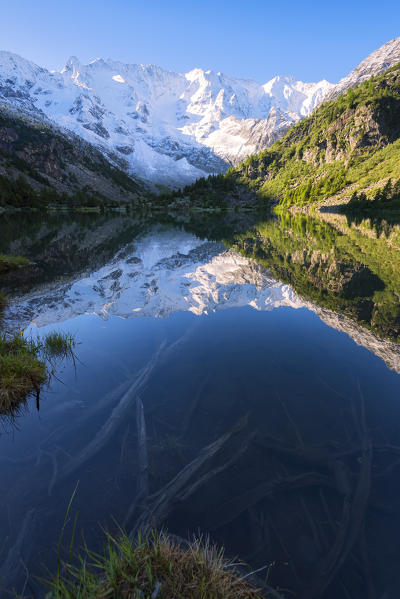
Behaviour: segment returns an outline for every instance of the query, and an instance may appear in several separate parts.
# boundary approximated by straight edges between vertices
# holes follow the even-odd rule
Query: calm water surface
[[[269,583],[292,590],[299,597],[395,598],[399,596],[400,522],[400,384],[399,319],[396,310],[397,276],[396,229],[377,238],[343,222],[317,224],[308,220],[225,220],[223,226],[208,221],[160,222],[118,216],[98,217],[41,216],[23,223],[5,223],[0,250],[21,253],[36,261],[30,272],[5,279],[3,285],[12,299],[1,326],[7,331],[23,328],[25,336],[41,336],[53,330],[75,334],[77,359],[59,364],[48,388],[41,395],[39,412],[33,399],[13,422],[3,419],[0,440],[1,507],[0,526],[3,593],[25,585],[26,595],[44,596],[34,577],[56,568],[58,541],[69,498],[77,488],[66,535],[71,535],[73,514],[78,514],[78,546],[83,535],[91,549],[101,548],[102,526],[115,531],[115,521],[132,531],[143,525],[163,527],[182,537],[203,532],[256,569],[271,563]]]

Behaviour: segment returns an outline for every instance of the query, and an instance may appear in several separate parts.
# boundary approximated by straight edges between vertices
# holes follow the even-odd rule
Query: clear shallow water
[[[317,579],[328,556],[333,564],[332,548],[338,547],[344,563],[334,569],[329,587],[321,591],[323,597],[343,596],[343,584],[351,597],[366,597],[367,572],[374,573],[369,585],[391,598],[398,591],[397,566],[399,555],[400,512],[397,503],[400,484],[397,447],[400,443],[400,375],[385,364],[397,365],[396,343],[378,340],[356,320],[339,319],[341,331],[325,322],[336,323],[332,313],[275,279],[272,270],[238,252],[232,240],[239,230],[236,223],[228,241],[215,233],[211,241],[201,237],[201,226],[126,222],[116,219],[90,223],[92,241],[88,241],[87,223],[71,222],[51,238],[55,223],[36,224],[34,248],[28,233],[15,235],[13,246],[36,258],[41,281],[26,283],[25,294],[15,296],[2,324],[6,329],[20,321],[27,334],[44,334],[52,329],[76,333],[78,361],[60,366],[49,388],[42,393],[39,413],[32,402],[13,425],[4,421],[0,442],[1,501],[0,534],[4,541],[0,571],[6,587],[22,586],[27,571],[37,575],[56,566],[57,544],[68,501],[78,483],[73,509],[89,547],[98,548],[102,537],[100,526],[115,529],[114,519],[131,531],[140,523],[165,527],[184,538],[190,532],[204,532],[255,568],[274,562],[269,582],[310,595],[309,582]],[[193,475],[184,481],[181,470],[190,463]],[[347,523],[345,506],[350,502],[355,512]],[[214,456],[209,446],[218,439],[222,447]],[[159,507],[157,493],[170,490],[174,486]],[[69,272],[61,270],[67,248]],[[352,310],[366,298],[353,297]],[[372,456],[365,451],[366,439],[373,447]],[[344,529],[342,545],[337,545],[340,528]],[[382,285],[369,276],[380,294]],[[27,591],[39,588],[33,579]],[[80,257],[85,246],[86,262]]]

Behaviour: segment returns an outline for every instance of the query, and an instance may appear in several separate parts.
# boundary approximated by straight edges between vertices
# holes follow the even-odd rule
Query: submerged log
[[[30,509],[26,514],[22,522],[18,535],[14,544],[7,553],[7,555],[0,568],[0,585],[3,586],[4,590],[9,591],[23,564],[23,557],[27,558],[32,542],[33,534],[36,521],[36,509]]]
[[[239,517],[242,513],[263,499],[273,497],[282,492],[309,487],[322,486],[335,488],[334,484],[329,477],[320,474],[316,472],[309,472],[300,474],[278,478],[264,482],[252,489],[226,502],[213,512],[212,516],[207,523],[208,530],[215,530],[225,525]]]
[[[141,398],[138,396],[136,403],[136,417],[137,435],[138,457],[138,473],[136,497],[130,507],[124,522],[124,526],[131,519],[138,505],[145,502],[149,493],[148,472],[148,458],[147,443],[146,428],[143,405]]]
[[[268,436],[264,436],[256,441],[259,447],[283,456],[292,462],[301,466],[307,466],[317,468],[325,468],[330,469],[334,468],[335,462],[340,459],[361,456],[363,448],[359,445],[351,447],[343,451],[337,451],[336,446],[332,446],[327,445],[321,446],[309,446],[303,445],[294,447],[285,443],[278,439]]]
[[[240,432],[247,425],[247,414],[228,432],[219,437],[217,440],[202,449],[197,457],[188,464],[168,483],[158,492],[149,497],[149,504],[146,510],[138,520],[129,535],[133,536],[138,530],[152,526],[156,527],[165,520],[172,509],[177,497],[182,493],[189,482],[200,470],[204,465],[216,456],[231,438],[234,435]]]
[[[193,333],[199,326],[199,321],[196,320],[186,331],[186,332],[168,347],[161,358],[160,363],[163,364],[170,358],[172,354],[178,350],[189,340]]]
[[[193,417],[199,406],[203,395],[204,390],[207,385],[209,381],[209,377],[206,378],[198,389],[193,402],[192,402],[184,419],[182,430],[180,437],[180,439],[184,439],[190,427]]]
[[[202,476],[191,486],[176,497],[177,501],[185,501],[188,499],[196,492],[210,481],[211,479],[225,471],[239,460],[241,456],[245,454],[248,449],[248,446],[250,442],[255,435],[254,432],[248,439],[247,441],[240,446],[239,450],[235,452],[229,460],[221,465],[210,470]]]
[[[142,370],[139,375],[122,397],[117,405],[113,410],[109,418],[99,431],[91,442],[82,450],[78,456],[72,459],[64,468],[60,474],[59,481],[70,475],[98,453],[104,446],[116,431],[123,420],[127,409],[132,405],[132,401],[140,390],[147,382],[157,363],[159,357],[165,345],[165,340],[160,346],[146,366]]]
[[[334,542],[329,552],[320,561],[316,568],[317,575],[300,595],[301,599],[316,599],[322,596],[344,564],[364,529],[364,520],[369,498],[371,486],[372,445],[367,430],[363,396],[361,399],[361,415],[359,421],[354,411],[354,419],[358,421],[356,429],[362,438],[362,455],[360,472],[356,488],[352,497],[350,489],[344,498],[342,516]]]

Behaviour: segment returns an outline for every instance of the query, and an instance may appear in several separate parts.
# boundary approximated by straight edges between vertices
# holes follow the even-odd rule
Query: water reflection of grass
[[[86,549],[78,565],[64,564],[55,580],[46,582],[52,591],[46,596],[50,599],[66,599],[75,598],[96,599],[100,597],[137,598],[148,599],[152,598],[167,599],[174,597],[185,597],[185,599],[260,599],[266,596],[250,584],[248,575],[242,576],[236,569],[237,565],[225,557],[223,551],[212,545],[206,540],[195,540],[190,543],[174,541],[166,535],[154,532],[146,537],[140,537],[133,542],[124,532],[117,538],[107,534],[105,548],[102,554],[95,554]]]
[[[44,350],[46,354],[50,357],[64,358],[73,356],[73,352],[75,345],[75,341],[73,336],[67,333],[66,334],[55,332],[47,335],[44,340],[43,345]]]
[[[4,254],[0,254],[0,274],[14,270],[23,266],[27,266],[30,263],[28,259],[20,256],[9,256]]]
[[[330,216],[324,214],[324,219],[286,212],[279,215],[278,221],[266,220],[242,233],[232,236],[224,242],[272,271],[276,278],[291,285],[299,295],[327,309],[344,314],[381,337],[396,341],[400,340],[400,312],[398,299],[400,284],[399,232],[398,227],[381,221],[375,222],[365,221],[350,222],[350,227],[343,215],[332,215],[332,224],[326,220]]]
[[[0,336],[0,414],[7,415],[15,415],[18,409],[32,393],[36,393],[38,399],[42,385],[48,381],[54,368],[50,365],[51,358],[60,358],[73,357],[73,352],[75,345],[74,339],[68,334],[52,333],[45,337],[43,341],[36,341],[24,338],[22,334],[16,334],[12,337]]]
[[[1,275],[28,265],[31,263],[27,258],[19,256],[11,256],[4,254],[0,254],[0,275]],[[7,304],[7,299],[4,294],[0,290],[0,312],[4,309]]]

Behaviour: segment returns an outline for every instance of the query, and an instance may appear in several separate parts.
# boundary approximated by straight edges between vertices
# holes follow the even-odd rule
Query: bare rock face
[[[392,66],[400,62],[400,37],[397,37],[373,52],[345,77],[341,79],[325,97],[322,102],[334,100],[350,88],[354,87],[373,76],[379,75]]]
[[[338,160],[347,160],[354,153],[361,152],[369,146],[384,147],[398,138],[400,133],[399,124],[392,125],[389,121],[391,115],[398,111],[400,103],[390,100],[392,107],[384,113],[377,111],[374,107],[362,105],[354,109],[348,109],[331,124],[326,130],[324,140],[303,152],[302,159],[317,166],[323,163],[331,163]]]

